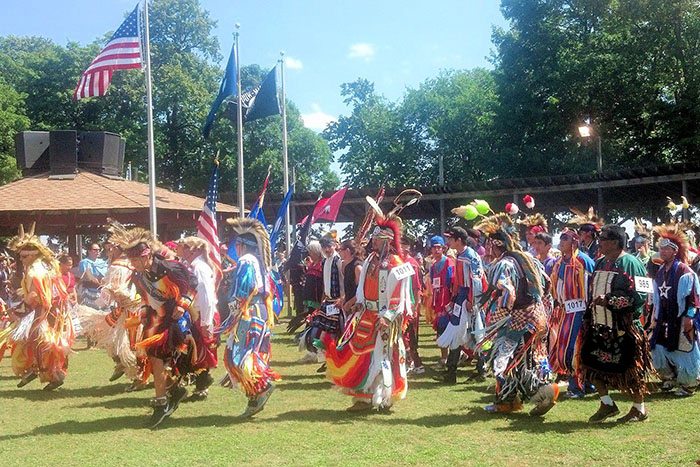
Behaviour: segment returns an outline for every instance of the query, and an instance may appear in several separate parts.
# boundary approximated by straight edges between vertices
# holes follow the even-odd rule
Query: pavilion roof
[[[74,175],[54,177],[47,173],[25,177],[0,187],[0,226],[11,229],[16,228],[16,223],[36,221],[39,228],[43,227],[48,231],[65,230],[66,224],[76,226],[104,224],[107,216],[121,221],[142,224],[148,224],[149,188],[147,184],[115,177],[109,177],[82,170]],[[156,188],[156,205],[160,223],[182,223],[183,228],[189,228],[195,224],[204,202],[203,198],[183,193],[174,192],[163,188]],[[238,208],[218,201],[217,206],[217,217],[229,217],[238,213]]]

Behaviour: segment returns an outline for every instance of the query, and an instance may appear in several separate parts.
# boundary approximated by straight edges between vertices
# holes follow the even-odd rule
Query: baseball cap
[[[449,229],[444,233],[444,237],[451,238],[457,240],[461,240],[466,243],[468,236],[467,232],[463,227],[456,226]]]
[[[433,236],[430,240],[430,245],[431,247],[436,246],[440,246],[444,247],[445,243],[443,237],[439,236]]]

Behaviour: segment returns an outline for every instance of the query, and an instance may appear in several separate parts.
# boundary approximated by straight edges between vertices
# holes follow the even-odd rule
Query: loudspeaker
[[[105,132],[82,132],[79,137],[79,148],[78,159],[80,166],[103,173],[111,175],[122,175],[125,145],[125,141],[117,134]]]
[[[50,144],[49,148],[50,170],[51,174],[57,175],[62,174],[74,174],[77,170],[77,132],[72,130],[61,130],[57,131],[50,131]]]
[[[23,170],[29,169],[36,170],[49,170],[49,146],[50,140],[48,131],[25,131],[17,134],[15,138],[16,159],[18,169]]]

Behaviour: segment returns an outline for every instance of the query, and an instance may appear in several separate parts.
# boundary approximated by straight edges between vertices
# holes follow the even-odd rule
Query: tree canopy
[[[436,185],[440,156],[444,161],[446,182],[585,172],[596,170],[593,141],[580,138],[577,128],[587,120],[593,125],[594,138],[601,137],[604,169],[639,165],[650,165],[695,159],[700,143],[700,14],[695,1],[686,0],[502,0],[501,9],[510,26],[506,29],[493,28],[493,69],[447,70],[405,93],[396,103],[376,94],[372,83],[362,79],[341,85],[341,93],[351,110],[323,132],[333,150],[341,151],[340,163],[349,184],[356,186],[380,183],[391,173],[390,184]]]
[[[220,150],[221,192],[235,192],[237,180],[236,126],[219,117],[209,140],[203,140],[201,129],[218,89],[223,72],[217,64],[224,58],[212,29],[217,25],[198,0],[153,0],[149,9],[152,64],[154,130],[157,184],[174,190],[201,193],[206,191],[215,153]],[[43,130],[57,129],[100,130],[121,134],[127,140],[125,160],[145,173],[147,167],[145,93],[144,74],[134,70],[115,73],[107,96],[73,101],[73,92],[80,76],[111,36],[111,32],[85,46],[72,42],[62,46],[40,37],[0,37],[0,129],[4,130],[0,142],[0,184],[18,177],[13,156],[13,134],[24,129]],[[290,167],[298,167],[297,186],[300,191],[335,187],[339,179],[330,171],[331,153],[328,143],[319,135],[304,127],[298,108],[289,101],[287,110]],[[245,124],[244,132],[244,151],[246,170],[246,191],[260,190],[269,164],[273,167],[270,187],[282,187],[281,116],[273,116]],[[243,91],[257,86],[268,70],[252,64],[242,68]]]

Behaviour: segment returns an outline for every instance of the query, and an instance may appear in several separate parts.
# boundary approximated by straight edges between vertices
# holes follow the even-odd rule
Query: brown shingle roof
[[[91,172],[81,171],[72,179],[51,179],[45,174],[24,178],[0,187],[0,213],[6,213],[34,211],[96,211],[149,208],[148,184],[138,182],[108,178]],[[160,210],[201,211],[205,199],[187,194],[174,192],[161,188],[156,188],[156,206]],[[218,202],[216,210],[220,213],[237,213],[238,209],[233,206]]]

